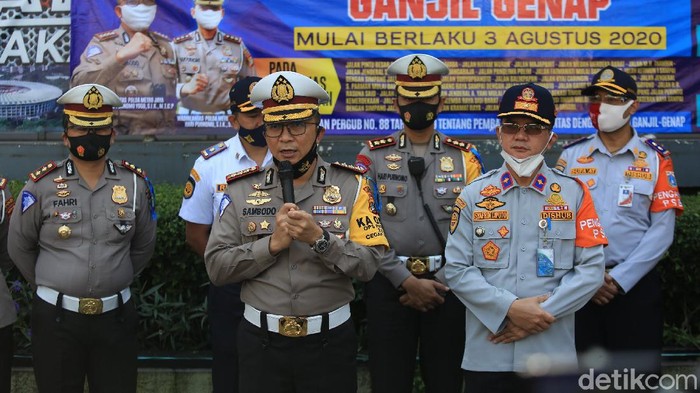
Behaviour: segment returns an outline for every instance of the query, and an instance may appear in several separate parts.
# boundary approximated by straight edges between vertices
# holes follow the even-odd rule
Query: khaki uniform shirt
[[[218,112],[228,110],[230,106],[229,93],[230,89],[236,81],[247,76],[255,76],[252,57],[240,38],[217,31],[216,36],[210,41],[203,39],[197,30],[186,35],[176,38],[173,42],[178,65],[179,78],[180,82],[177,87],[178,95],[183,84],[189,82],[197,73],[204,73],[208,78],[209,84],[204,91],[191,95],[181,97],[181,105],[186,108],[200,112]]]
[[[11,194],[7,188],[7,180],[0,177],[0,272],[0,328],[10,325],[16,321],[16,310],[11,296],[5,281],[4,274],[13,266],[7,250],[7,238],[10,215],[14,207],[14,200]]]
[[[466,345],[462,365],[464,370],[498,372],[527,371],[529,357],[537,353],[547,355],[552,364],[562,367],[576,367],[577,361],[574,339],[574,312],[583,307],[603,283],[604,267],[603,247],[607,242],[588,190],[579,182],[547,167],[543,164],[529,185],[520,187],[504,164],[500,169],[490,171],[467,186],[456,201],[445,253],[447,261],[445,273],[451,291],[466,305]],[[551,296],[540,306],[558,320],[546,330],[509,344],[493,344],[487,338],[489,334],[498,332],[504,327],[508,310],[515,299],[544,295]],[[538,265],[538,253],[541,249],[553,253],[553,264]]]
[[[443,255],[443,246],[434,231],[424,209],[415,178],[409,173],[408,162],[413,153],[413,148],[405,132],[399,131],[389,136],[368,141],[358,156],[356,165],[368,168],[367,176],[373,179],[377,182],[382,204],[381,219],[393,253],[387,253],[379,268],[380,273],[389,279],[396,288],[412,274],[396,256],[428,256]],[[425,172],[421,180],[424,202],[429,206],[446,240],[453,202],[466,184],[479,176],[483,172],[475,146],[446,136],[436,131],[425,153]]]
[[[150,31],[146,34],[153,40],[153,48],[135,58],[122,63],[116,62],[116,53],[131,40],[125,30],[121,27],[115,30],[97,34],[91,40],[82,54],[80,63],[73,72],[71,86],[89,83],[96,83],[108,87],[121,97],[125,105],[115,109],[115,128],[122,134],[149,134],[172,132],[175,116],[176,95],[175,90],[177,73],[175,56],[168,37],[159,33]],[[129,97],[140,98],[130,102]]]
[[[269,253],[270,234],[275,230],[275,214],[283,204],[282,193],[275,165],[270,165],[260,171],[255,167],[231,177],[218,217],[215,219],[205,253],[205,262],[210,278],[215,285],[243,281],[241,298],[245,303],[268,313],[299,316],[316,315],[334,310],[352,301],[355,297],[351,278],[367,281],[373,278],[387,242],[376,210],[373,188],[368,179],[350,170],[329,165],[318,158],[314,177],[302,186],[295,189],[295,200],[300,209],[312,213],[316,221],[330,233],[330,248],[323,254],[315,253],[307,243],[293,241],[290,247],[275,255]]]
[[[103,297],[115,294],[130,285],[133,279],[149,262],[155,248],[156,224],[148,182],[131,170],[128,163],[116,164],[107,159],[105,171],[94,190],[90,189],[81,178],[70,158],[57,164],[51,162],[33,173],[20,195],[21,205],[14,210],[10,227],[8,248],[14,263],[26,279],[33,285],[42,285],[75,297]]]

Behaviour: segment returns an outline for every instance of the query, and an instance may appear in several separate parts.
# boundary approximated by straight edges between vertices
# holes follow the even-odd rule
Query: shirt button
[[[522,225],[526,225],[527,224],[527,220],[526,219],[522,219],[521,222]]]
[[[520,280],[524,280],[525,279],[525,275],[520,275]]]
[[[96,245],[97,241],[96,240],[92,240],[92,244],[95,245]]]
[[[520,249],[521,251],[525,251],[526,249],[525,245],[524,247],[523,245]]]
[[[298,299],[299,295],[297,294],[295,294],[291,297],[294,299]]]
[[[94,265],[90,265],[91,270],[92,269],[95,269],[95,265],[93,264]]]
[[[94,219],[96,220],[98,217],[98,215],[94,215],[93,218]]]
[[[296,270],[297,266],[298,265],[294,264],[292,266],[291,264],[291,269],[294,270]]]

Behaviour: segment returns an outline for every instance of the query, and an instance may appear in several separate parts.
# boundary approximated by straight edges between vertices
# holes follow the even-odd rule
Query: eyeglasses
[[[589,96],[589,103],[605,103],[611,105],[616,105],[618,106],[626,104],[629,100],[629,98],[624,96],[608,95],[602,96],[598,94]]]
[[[522,125],[514,123],[503,123],[499,126],[501,132],[506,134],[513,135],[517,134],[520,130],[524,130],[525,133],[530,136],[535,136],[539,135],[546,130],[550,130],[547,126],[540,124],[534,123],[524,124]]]
[[[304,135],[307,129],[306,126],[311,125],[318,126],[318,123],[310,122],[297,121],[295,122],[267,124],[265,124],[264,136],[272,138],[277,138],[281,136],[285,128],[287,129],[292,136],[299,136]]]
[[[147,5],[155,5],[155,0],[125,0],[124,3],[124,5],[135,6],[142,4]]]
[[[71,132],[72,135],[77,137],[84,136],[90,134],[94,134],[98,135],[103,136],[111,135],[113,130],[111,127],[103,128],[94,128],[74,127],[70,127],[66,130]]]

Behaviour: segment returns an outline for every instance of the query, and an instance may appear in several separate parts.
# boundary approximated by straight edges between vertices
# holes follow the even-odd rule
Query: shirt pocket
[[[505,269],[509,267],[509,260],[511,236],[510,222],[503,221],[501,222],[474,222],[473,229],[474,259],[474,265],[481,269]]]
[[[165,79],[175,79],[177,76],[177,68],[174,60],[168,59],[163,59],[160,63],[161,73]]]
[[[568,270],[572,269],[575,255],[575,246],[576,232],[575,221],[552,221],[552,229],[547,232],[546,239],[543,231],[539,229],[539,248],[552,248],[554,253],[554,269]]]
[[[275,227],[275,216],[242,216],[239,221],[239,228],[242,240],[242,244],[248,243],[269,235],[271,235]]]
[[[50,216],[45,220],[40,232],[40,239],[49,242],[54,247],[61,248],[72,247],[76,247],[81,245],[83,241],[82,226],[82,214],[81,210],[77,208],[73,209],[68,207],[63,209],[57,209],[51,212]]]
[[[331,234],[339,238],[344,239],[350,228],[349,215],[314,215],[314,220],[319,226],[327,231]],[[361,225],[359,221],[355,225],[360,226]],[[362,229],[362,227],[358,227],[357,229]],[[371,224],[374,225],[373,221]]]
[[[627,216],[638,216],[641,218],[647,217],[654,189],[654,185],[652,181],[638,179],[634,179],[627,183],[634,187],[632,206],[628,207],[619,207],[618,210],[623,214]]]
[[[131,207],[125,207],[110,206],[105,211],[107,222],[109,223],[105,237],[106,243],[111,245],[122,244],[131,240],[136,230],[136,215]]]
[[[382,222],[404,222],[409,215],[409,211],[412,207],[409,204],[411,198],[408,197],[407,192],[408,184],[401,182],[386,182],[380,184],[385,185],[386,189],[382,196],[382,210],[380,216]],[[415,211],[411,213],[415,215],[419,213]],[[419,198],[417,194],[415,197]]]

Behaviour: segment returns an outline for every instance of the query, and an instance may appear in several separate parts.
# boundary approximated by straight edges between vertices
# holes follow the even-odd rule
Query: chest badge
[[[59,191],[55,194],[59,197],[64,198],[70,195],[72,193],[68,190],[62,190],[60,191]]]
[[[394,171],[397,170],[398,170],[402,167],[399,164],[395,163],[389,163],[388,165],[387,163],[387,168]]]
[[[250,204],[254,206],[259,206],[269,202],[273,199],[270,198],[257,198],[253,199],[248,199],[247,198],[246,203]]]
[[[440,160],[440,167],[441,171],[446,172],[450,172],[454,171],[454,164],[453,159],[454,158],[450,157],[445,156],[447,157],[441,157]]]
[[[124,204],[128,202],[128,198],[126,192],[126,187],[121,185],[114,185],[113,188],[112,199],[114,203],[120,204]]]
[[[392,162],[396,162],[402,160],[402,156],[399,155],[395,153],[392,153],[392,154],[385,156],[385,160]]]
[[[72,232],[71,228],[66,225],[61,225],[58,229],[58,234],[59,238],[63,239],[67,239],[71,236]]]
[[[340,203],[342,199],[340,192],[340,187],[333,185],[326,187],[322,198],[324,202],[332,205]]]
[[[388,215],[392,216],[396,215],[397,211],[397,210],[396,206],[392,203],[387,203],[385,206],[385,210]]]

